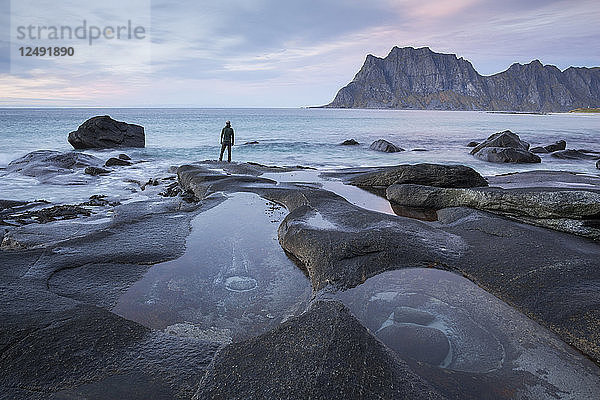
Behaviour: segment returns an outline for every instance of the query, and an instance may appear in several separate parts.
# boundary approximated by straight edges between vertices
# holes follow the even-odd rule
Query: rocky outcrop
[[[350,140],[346,140],[339,144],[342,145],[346,146],[351,145],[359,145],[359,141],[358,143],[355,139],[348,139]]]
[[[543,65],[538,59],[524,65],[515,62],[508,70],[489,76],[482,76],[475,70],[470,62],[453,54],[444,54],[433,52],[428,48],[394,47],[386,58],[368,55],[361,69],[350,83],[339,91],[332,102],[324,107],[339,108],[440,109],[445,110],[497,110],[538,112],[567,111],[579,107],[600,107],[600,68],[579,68],[571,67],[563,71],[552,65]]]
[[[351,178],[348,183],[363,188],[386,188],[393,184],[403,184],[410,183],[431,186],[450,188],[463,188],[487,186],[487,182],[481,175],[471,168],[461,165],[419,164],[414,165],[402,165],[395,167],[384,167],[375,172],[360,174]]]
[[[498,132],[490,136],[487,140],[473,148],[470,153],[476,157],[485,161],[500,163],[538,163],[542,161],[538,156],[529,151],[530,144],[521,140],[518,135],[508,130],[504,131]]]
[[[370,149],[373,150],[377,151],[390,153],[399,152],[405,151],[405,150],[399,147],[388,141],[381,139],[375,141],[370,145]]]
[[[394,184],[387,188],[386,195],[389,200],[405,206],[439,209],[451,207],[468,207],[488,211],[499,212],[504,214],[537,218],[557,218],[594,219],[600,217],[600,192],[581,190],[564,190],[533,188],[523,189],[479,188],[458,189],[435,187],[411,184]]]
[[[39,150],[30,153],[9,163],[5,171],[8,173],[14,172],[44,180],[57,175],[71,174],[78,169],[82,169],[88,167],[95,167],[101,165],[101,160],[91,155],[77,152],[68,152],[62,153],[57,151],[43,150]]]
[[[145,135],[143,126],[117,121],[108,116],[96,116],[86,121],[75,131],[69,133],[68,140],[71,145],[76,149],[101,149],[127,147],[145,147]]]

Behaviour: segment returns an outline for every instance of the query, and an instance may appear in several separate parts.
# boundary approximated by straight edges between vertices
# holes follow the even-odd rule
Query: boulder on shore
[[[487,182],[481,175],[471,168],[463,165],[452,165],[430,164],[425,163],[413,165],[402,165],[395,167],[387,167],[381,171],[362,174],[352,178],[349,183],[355,186],[364,187],[387,187],[393,184],[404,184],[408,183],[439,187],[454,188],[463,188],[488,186]]]
[[[348,139],[350,140],[346,140],[339,144],[342,145],[346,145],[344,146],[353,145],[357,145],[361,144],[354,139]]]
[[[75,131],[69,133],[68,140],[71,145],[76,149],[98,149],[128,147],[145,147],[145,135],[143,126],[131,124],[114,120],[109,116],[96,116],[86,121]]]
[[[370,146],[371,151],[372,150],[390,153],[399,152],[405,151],[405,150],[395,145],[388,141],[381,139],[374,141]]]

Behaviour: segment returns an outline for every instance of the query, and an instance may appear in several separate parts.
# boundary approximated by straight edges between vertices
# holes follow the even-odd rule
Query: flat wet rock
[[[193,208],[177,199],[122,204],[108,217],[90,217],[13,228],[9,233],[12,241],[20,246],[20,250],[0,249],[0,369],[0,391],[8,399],[82,398],[113,398],[117,395],[133,399],[155,398],[159,399],[190,398],[197,387],[200,372],[205,370],[220,344],[196,338],[183,338],[151,330],[139,324],[120,317],[108,311],[124,290],[141,277],[151,264],[173,258],[182,253]]]
[[[456,398],[475,398],[514,399],[519,398],[544,399],[551,395],[557,398],[586,398],[593,396],[600,381],[600,370],[596,365],[564,343],[552,333],[464,278],[448,272],[430,269],[406,269],[385,272],[352,289],[335,293],[325,293],[320,297],[341,300],[370,331],[405,360],[412,360],[411,365],[420,365],[417,371],[427,377],[440,392],[452,397],[453,386],[457,381],[469,388],[469,393],[464,393]]]
[[[397,358],[368,332],[347,310],[343,305],[335,301],[321,301],[313,304],[307,312],[297,318],[293,318],[275,329],[261,336],[227,346],[219,353],[199,387],[194,399],[245,399],[249,398],[290,399],[313,398],[317,399],[336,398],[363,398],[367,399],[384,398],[388,399],[397,398],[416,400],[430,400],[446,398],[411,370],[405,362]]]
[[[187,238],[186,251],[183,256],[175,260],[153,266],[146,275],[122,296],[113,311],[118,314],[147,326],[181,335],[189,335],[197,337],[211,337],[213,341],[227,342],[254,336],[274,327],[284,320],[303,311],[311,294],[310,285],[307,278],[286,256],[277,241],[277,228],[286,212],[282,207],[265,201],[252,193],[237,193],[218,205],[198,215],[193,222],[191,235]]]

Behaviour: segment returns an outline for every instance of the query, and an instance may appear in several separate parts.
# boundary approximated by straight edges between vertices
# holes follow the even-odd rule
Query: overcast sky
[[[471,61],[478,72],[487,75],[503,71],[514,62],[527,63],[535,58],[563,69],[569,66],[600,66],[600,1],[482,0],[235,0],[208,1],[195,0],[152,0],[149,12],[149,46],[151,57],[146,58],[134,51],[114,57],[98,48],[95,61],[64,63],[45,59],[43,66],[23,64],[20,57],[18,68],[11,73],[0,72],[0,106],[144,106],[239,107],[291,107],[325,104],[332,100],[339,88],[351,81],[369,53],[383,57],[395,46],[429,47],[436,52],[454,53]],[[56,19],[64,18],[64,9]],[[0,66],[8,61],[5,54]],[[46,10],[42,18],[50,18]],[[135,15],[126,18],[137,21]]]

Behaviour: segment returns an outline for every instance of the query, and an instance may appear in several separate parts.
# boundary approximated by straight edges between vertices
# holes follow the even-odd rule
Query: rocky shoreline
[[[73,206],[0,201],[3,239],[0,249],[1,298],[0,365],[4,372],[0,384],[5,398],[200,398],[389,398],[438,399],[590,398],[600,383],[600,325],[597,260],[600,255],[600,178],[563,172],[539,171],[484,178],[468,167],[427,164],[339,170],[323,174],[314,170],[314,182],[294,182],[294,178],[303,168],[206,161],[177,167],[175,183],[170,172],[145,184],[144,201],[118,202],[99,197]],[[306,274],[313,295],[305,310],[283,319],[268,332],[228,344],[205,335],[178,335],[154,329],[116,315],[112,310],[126,291],[154,265],[183,256],[192,223],[239,193],[249,193],[285,207],[287,214],[278,225],[277,238],[282,251]],[[335,178],[386,197],[401,216],[367,210],[324,188],[322,183]],[[413,270],[418,277],[437,272],[438,284],[420,289],[422,299],[402,297],[403,283]],[[49,173],[30,157],[18,167],[49,179],[65,171],[55,168]],[[422,351],[412,355],[396,343],[391,328],[414,340]],[[45,160],[67,169],[64,155],[42,154]],[[77,168],[104,167],[99,160],[77,161]],[[275,294],[277,289],[267,280],[257,282]],[[208,257],[202,263],[239,262]],[[185,303],[185,291],[169,283],[182,297]],[[481,344],[470,349],[463,347],[468,342]],[[225,285],[226,277],[211,284]],[[234,297],[245,290],[227,292]],[[253,257],[240,253],[244,261]]]

